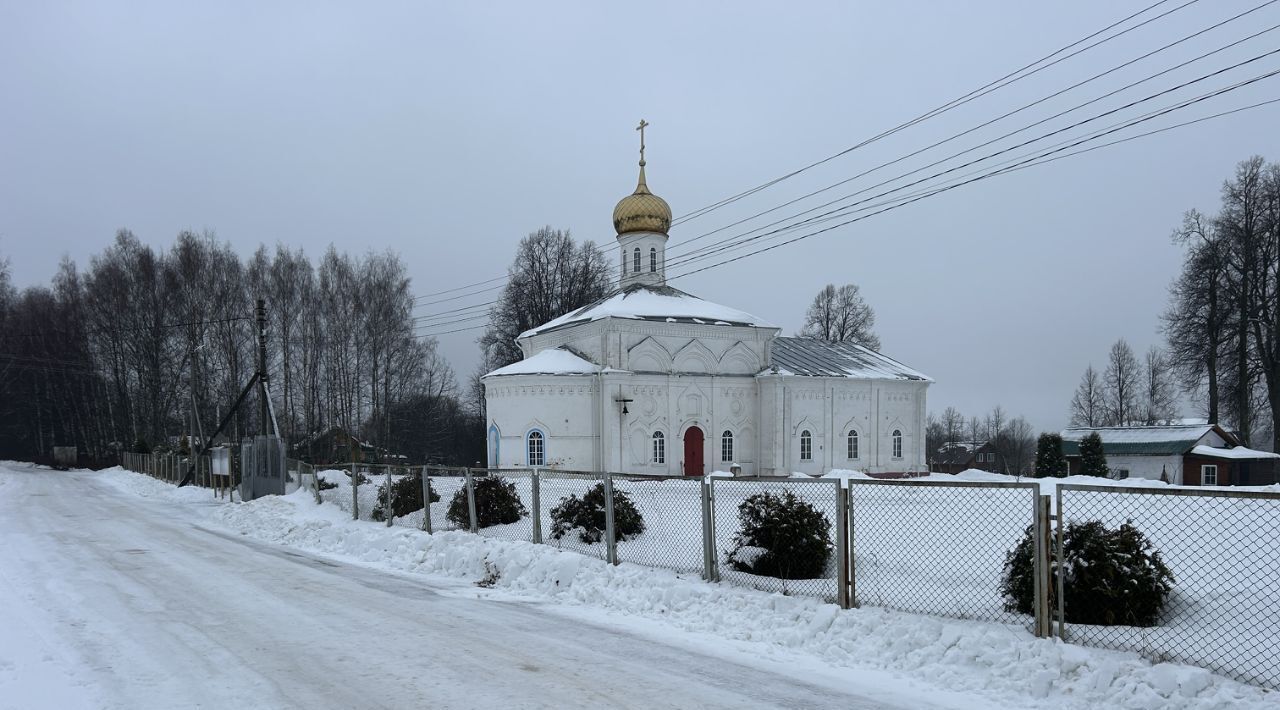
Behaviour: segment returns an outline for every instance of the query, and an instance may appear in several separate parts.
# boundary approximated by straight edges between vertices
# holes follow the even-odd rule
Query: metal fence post
[[[359,513],[358,490],[359,485],[358,478],[359,474],[356,463],[352,461],[351,467],[352,504],[352,512],[353,520],[359,520]]]
[[[605,519],[606,559],[610,564],[617,565],[618,561],[616,545],[616,532],[615,527],[612,476],[606,472],[603,476],[602,483],[605,501]]]
[[[1055,600],[1055,607],[1058,620],[1058,637],[1066,642],[1065,606],[1064,580],[1065,560],[1064,512],[1062,492],[1061,487],[1055,487],[1056,499],[1056,544],[1054,549],[1056,577]]]
[[[431,510],[431,491],[429,471],[425,465],[422,468],[422,490],[424,501],[424,516],[422,529],[430,534],[432,533]]]
[[[715,541],[715,528],[714,479],[705,476],[701,483],[702,487],[704,558],[705,571],[704,578],[708,581],[719,582],[718,556]]]
[[[839,479],[835,479],[837,507],[837,574],[838,582],[837,603],[843,609],[848,609],[851,605],[849,593],[849,570],[850,572],[848,537],[848,491]]]
[[[393,487],[392,482],[392,467],[388,465],[386,471],[386,491],[385,510],[386,526],[389,527],[393,526],[394,512],[392,504],[393,498],[392,491]]]
[[[467,495],[470,532],[474,534],[478,533],[478,526],[473,474],[470,468],[465,468],[465,484]]]
[[[851,608],[858,608],[858,603],[856,579],[857,571],[855,509],[853,491],[853,485],[846,485],[846,536],[848,549],[847,562],[848,599]]]
[[[540,481],[540,474],[538,469],[534,468],[531,472],[531,499],[532,511],[531,520],[533,529],[532,534],[532,543],[539,544],[543,543],[541,524]]]
[[[1034,591],[1035,631],[1037,637],[1045,638],[1051,635],[1052,622],[1049,603],[1050,569],[1051,562],[1050,555],[1050,500],[1048,495],[1037,494],[1034,498],[1035,504],[1034,530],[1035,540],[1034,551],[1035,561],[1033,566],[1034,582]]]

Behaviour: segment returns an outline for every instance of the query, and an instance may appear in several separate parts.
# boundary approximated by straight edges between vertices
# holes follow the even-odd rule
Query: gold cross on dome
[[[645,149],[644,136],[644,129],[650,124],[642,118],[636,130],[640,132],[640,156],[641,164],[644,165],[644,153]]]

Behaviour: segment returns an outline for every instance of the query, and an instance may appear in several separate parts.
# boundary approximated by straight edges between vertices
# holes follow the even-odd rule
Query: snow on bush
[[[484,528],[501,524],[508,524],[517,522],[529,513],[518,495],[515,484],[502,477],[496,476],[486,476],[473,479],[477,528]],[[463,528],[470,528],[470,518],[467,499],[467,490],[465,486],[458,489],[451,500],[446,515],[450,521]]]
[[[1064,610],[1068,624],[1151,627],[1158,623],[1175,580],[1172,574],[1150,542],[1130,521],[1113,530],[1098,521],[1068,523],[1064,531]],[[1006,609],[1029,615],[1034,613],[1033,584],[1033,529],[1028,527],[1025,536],[1007,556],[1001,591],[1006,598]],[[1055,564],[1050,583],[1056,587],[1058,570]]]
[[[832,553],[831,524],[823,513],[788,490],[778,494],[768,492],[752,495],[739,505],[740,528],[734,539],[734,547],[728,554],[728,563],[738,571],[784,579],[811,579],[823,576]]]
[[[395,517],[403,517],[424,507],[422,488],[422,479],[420,475],[409,475],[394,479],[391,486],[392,510]],[[385,509],[387,494],[385,482],[378,487],[377,498],[378,502],[371,514],[371,518],[376,521],[385,521]],[[431,493],[431,502],[437,502],[441,500],[438,493],[432,488]]]
[[[559,504],[551,510],[551,538],[558,540],[575,531],[581,541],[588,544],[598,543],[603,539],[605,531],[605,496],[603,483],[598,483],[580,498],[575,494],[562,498]],[[645,529],[644,519],[628,494],[614,488],[613,495],[615,542],[641,534]]]

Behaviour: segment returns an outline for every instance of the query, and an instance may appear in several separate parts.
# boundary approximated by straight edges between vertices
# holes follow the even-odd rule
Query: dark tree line
[[[1209,216],[1194,210],[1187,213],[1172,239],[1185,249],[1184,265],[1171,290],[1170,306],[1163,319],[1164,330],[1182,387],[1202,404],[1209,420],[1237,431],[1246,443],[1280,446],[1274,422],[1280,410],[1280,190],[1280,165],[1267,163],[1259,156],[1240,163],[1232,177],[1223,183],[1219,212]]]
[[[985,463],[978,467],[991,466],[985,470],[1012,475],[1027,475],[1033,470],[1036,448],[1036,440],[1033,426],[1022,416],[1012,417],[998,404],[985,417],[973,416],[967,418],[954,407],[947,407],[941,415],[929,413],[926,423],[926,444],[927,454],[930,462],[948,446],[963,446],[975,448],[989,442],[996,461]]]
[[[256,369],[253,302],[264,298],[268,315],[268,360],[274,409],[283,436],[294,444],[337,425],[386,451],[424,458],[471,462],[482,445],[482,424],[458,403],[454,374],[436,351],[435,340],[414,337],[410,282],[404,263],[393,253],[373,253],[357,258],[330,248],[316,264],[300,250],[259,248],[247,261],[209,234],[181,233],[167,251],[157,251],[122,229],[111,246],[92,258],[84,271],[65,259],[50,285],[15,291],[7,268],[0,268],[0,452],[7,456],[33,458],[48,456],[54,445],[76,446],[89,456],[107,460],[119,450],[170,446],[182,436],[194,434],[193,414],[210,434]],[[255,406],[238,411],[227,434],[230,440],[262,430]]]

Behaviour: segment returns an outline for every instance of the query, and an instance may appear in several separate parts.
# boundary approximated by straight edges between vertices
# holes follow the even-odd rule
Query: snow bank
[[[726,646],[822,668],[876,669],[919,684],[979,695],[990,703],[1021,707],[1088,708],[1275,708],[1277,694],[1229,680],[1193,666],[1149,663],[1136,655],[1076,646],[1049,639],[1035,639],[1019,626],[935,618],[872,608],[843,611],[817,599],[770,594],[723,584],[708,584],[694,576],[629,564],[611,566],[601,560],[543,545],[451,532],[429,535],[416,530],[350,520],[348,513],[331,504],[319,505],[304,491],[243,504],[199,505],[187,490],[196,490],[202,503],[211,501],[208,490],[182,489],[119,469],[101,472],[103,479],[128,492],[181,505],[232,530],[264,541],[287,545],[381,569],[477,581],[497,572],[493,587],[475,593],[549,601],[657,630],[695,632],[719,639]]]

